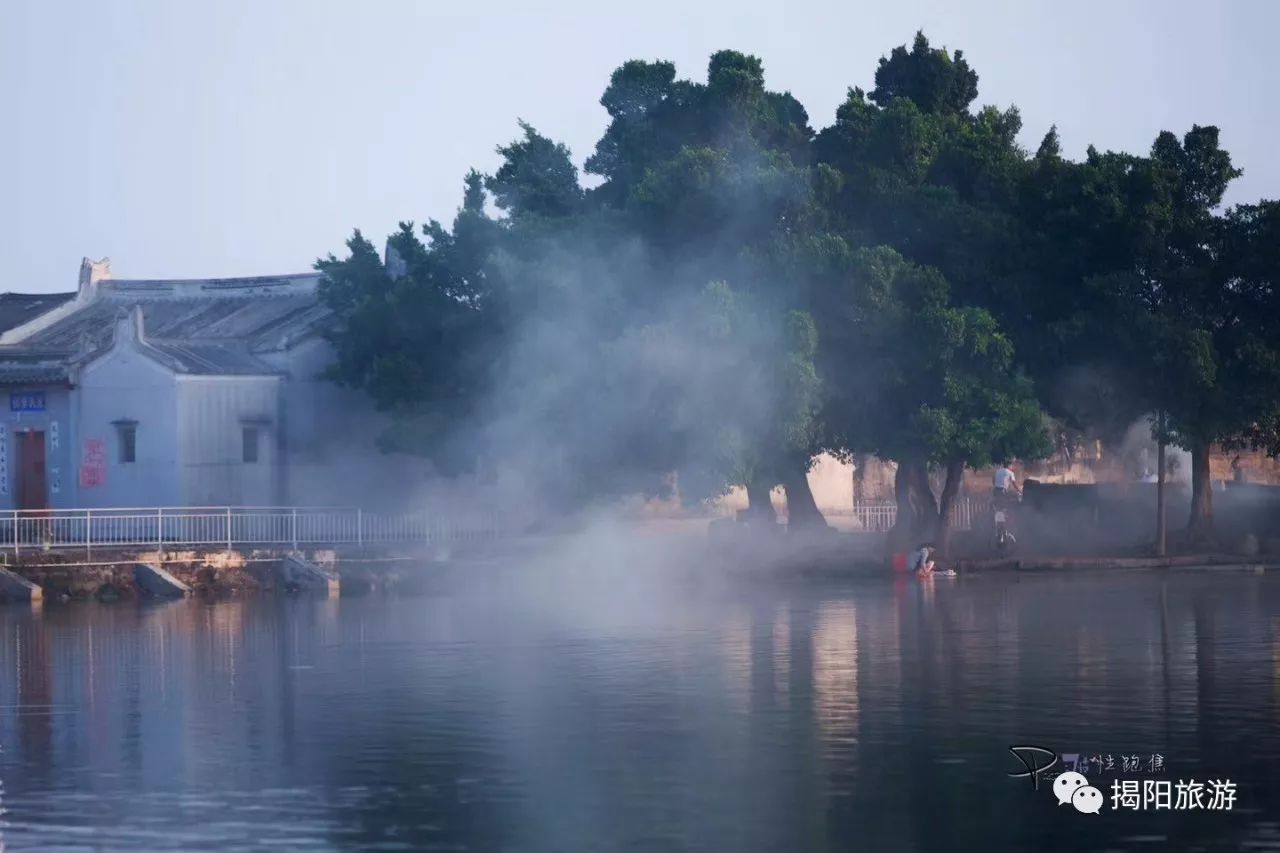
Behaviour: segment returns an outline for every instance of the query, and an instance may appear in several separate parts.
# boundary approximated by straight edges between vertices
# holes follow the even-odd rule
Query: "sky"
[[[1280,26],[1280,1],[1074,0],[835,2],[708,0],[625,2],[435,2],[431,0],[1,0],[0,19],[0,291],[43,292],[74,290],[81,257],[110,257],[116,278],[201,278],[305,272],[320,255],[344,252],[344,241],[357,226],[379,246],[400,220],[453,219],[467,169],[495,170],[496,146],[516,138],[520,118],[569,146],[580,166],[607,123],[599,100],[612,70],[630,58],[670,59],[681,76],[703,81],[709,54],[728,47],[761,56],[770,88],[790,91],[806,106],[815,129],[829,124],[849,85],[871,89],[878,59],[922,28],[934,44],[963,51],[979,75],[979,103],[1018,106],[1024,119],[1023,144],[1032,149],[1055,122],[1067,156],[1080,157],[1091,143],[1102,149],[1146,152],[1157,132],[1213,123],[1244,174],[1227,196],[1232,204],[1280,196],[1280,162],[1269,143],[1277,136],[1280,59],[1272,44]]]

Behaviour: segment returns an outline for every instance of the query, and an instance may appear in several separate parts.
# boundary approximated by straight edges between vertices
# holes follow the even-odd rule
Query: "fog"
[[[593,223],[589,214],[534,233],[532,250],[520,245],[498,249],[485,273],[500,305],[495,322],[499,343],[485,388],[472,417],[454,426],[445,443],[481,459],[481,478],[507,502],[536,508],[548,521],[568,515],[599,521],[601,510],[635,507],[635,498],[671,500],[678,495],[694,509],[716,499],[764,463],[757,457],[785,443],[778,422],[793,404],[785,368],[792,346],[789,318],[777,301],[796,297],[772,292],[758,270],[741,258],[741,237],[777,209],[776,199],[738,187],[734,197],[717,200],[731,214],[718,222],[684,251],[654,251],[655,237]],[[743,159],[729,167],[749,174],[758,164]]]
[[[895,371],[950,371],[947,354],[920,368],[888,339],[879,349],[836,344],[838,371],[812,356],[818,324],[811,315],[832,307],[852,338],[875,326],[851,315],[864,314],[896,332],[895,311],[914,319],[937,306],[900,297],[886,272],[883,294],[851,257],[865,235],[847,223],[828,224],[824,181],[840,182],[789,151],[790,132],[811,152],[812,122],[791,96],[768,90],[758,59],[725,51],[711,56],[706,81],[671,81],[672,67],[631,61],[616,72],[602,100],[614,120],[587,162],[597,174],[584,178],[575,164],[583,158],[521,121],[522,136],[498,148],[504,163],[492,176],[469,175],[466,196],[450,231],[432,222],[420,238],[410,224],[392,240],[406,240],[394,263],[389,249],[384,274],[391,283],[406,278],[428,297],[387,307],[421,322],[411,333],[440,337],[442,367],[409,365],[428,376],[412,417],[434,422],[434,443],[455,460],[477,460],[470,496],[439,491],[451,509],[487,502],[543,531],[579,531],[597,547],[621,534],[611,521],[654,499],[696,510],[746,484],[759,502],[783,482],[792,490],[802,465],[826,448],[847,452],[881,426],[869,413],[889,406],[905,434],[942,412],[907,443],[876,436],[878,451],[911,461],[948,453],[976,459],[1006,418],[1020,377],[1000,366],[940,379],[944,385],[1004,385],[1006,411],[972,400],[914,403],[893,399]],[[1115,399],[1118,389],[1099,368],[1063,366],[1060,387],[1034,389],[1050,408],[1076,397],[1098,434],[1110,434],[1118,413],[1133,411]],[[1153,481],[1156,454],[1149,417],[1128,424],[1114,450],[1123,463],[1124,482]],[[1174,486],[1190,481],[1190,453],[1170,446],[1165,474]],[[938,312],[969,305],[942,280]],[[841,397],[842,412],[822,422],[823,393]],[[841,242],[841,251],[792,244]],[[458,315],[437,319],[428,309],[442,306]],[[891,267],[893,259],[877,253],[871,266]],[[894,242],[892,228],[867,243]],[[481,262],[465,257],[478,246],[486,250]],[[386,359],[413,359],[393,347]],[[812,498],[804,487],[788,497]]]
[[[1154,415],[1149,415],[1135,421],[1126,431],[1116,452],[1125,460],[1127,472],[1131,478],[1154,483],[1158,473],[1158,446],[1152,434],[1152,426],[1155,419]],[[1165,482],[1189,486],[1191,479],[1191,453],[1185,449],[1173,444],[1167,444],[1165,450]]]

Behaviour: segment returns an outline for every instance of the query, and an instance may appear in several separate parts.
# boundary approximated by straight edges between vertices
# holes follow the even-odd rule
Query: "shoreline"
[[[1246,571],[1261,572],[1280,569],[1280,560],[1241,557],[1236,555],[1207,552],[1199,554],[1158,557],[1037,557],[990,559],[969,559],[956,561],[956,570],[974,572],[1013,571],[1032,572],[1071,571]]]
[[[905,579],[911,574],[892,570],[879,552],[882,542],[841,534],[794,538],[773,535],[718,538],[705,535],[649,533],[633,539],[592,538],[567,532],[524,536],[446,546],[295,552],[280,550],[207,550],[167,551],[119,549],[91,560],[75,552],[36,552],[0,566],[0,603],[91,600],[109,601],[191,597],[214,599],[261,594],[361,595],[376,591],[418,591],[476,569],[525,566],[530,569],[580,560],[589,565],[604,560],[615,570],[625,560],[640,568],[647,565],[687,566],[688,572],[746,579]],[[960,577],[993,574],[1188,572],[1261,574],[1280,570],[1280,560],[1208,552],[1163,557],[1115,556],[1015,556],[1000,558],[961,558],[943,563]],[[157,571],[172,582],[157,589],[150,577]]]

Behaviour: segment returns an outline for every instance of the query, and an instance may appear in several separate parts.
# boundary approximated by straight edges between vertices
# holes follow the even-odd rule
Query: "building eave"
[[[288,378],[288,374],[280,373],[258,374],[239,373],[229,374],[181,373],[174,373],[175,378],[180,381],[227,380],[282,380]]]

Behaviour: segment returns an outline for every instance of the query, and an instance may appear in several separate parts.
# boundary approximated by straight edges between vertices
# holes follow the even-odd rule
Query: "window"
[[[242,429],[242,461],[246,463],[255,463],[259,461],[259,439],[260,431],[258,427],[254,426],[244,426]]]
[[[134,463],[136,459],[136,436],[137,424],[133,421],[119,421],[115,423],[117,431],[118,445],[118,463]]]

